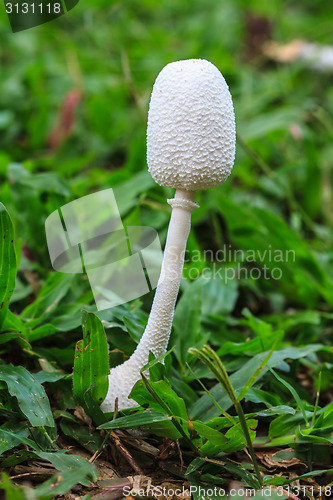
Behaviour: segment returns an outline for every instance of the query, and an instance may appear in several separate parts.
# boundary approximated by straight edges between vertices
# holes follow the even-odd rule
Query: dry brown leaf
[[[118,431],[118,433],[122,440],[133,447],[143,452],[151,455],[155,457],[160,455],[160,450],[146,442],[145,440],[138,436],[131,436],[120,431]]]
[[[41,467],[37,465],[17,465],[13,468],[11,478],[13,480],[28,480],[32,482],[36,482],[39,483],[49,479],[51,475],[55,474],[55,470],[53,467],[50,469],[46,467]]]
[[[299,480],[292,481],[290,484],[291,487],[299,487],[300,485],[300,480],[298,479]],[[289,472],[289,479],[291,479],[295,478],[299,476],[300,475],[294,472],[290,471]]]
[[[90,429],[92,426],[92,420],[84,411],[82,407],[78,406],[75,408],[74,415],[84,423],[89,426]]]
[[[261,460],[263,464],[269,468],[280,468],[287,469],[294,466],[300,466],[307,467],[301,460],[294,456],[289,459],[280,458],[278,455],[282,452],[280,450],[275,452],[256,452],[256,456]],[[283,453],[290,452],[294,451],[290,448],[282,451]]]
[[[97,459],[94,463],[94,465],[97,469],[99,474],[98,475],[98,479],[101,480],[106,480],[115,479],[119,477],[115,469],[107,462],[103,460]]]
[[[175,454],[176,450],[176,445],[175,441],[168,438],[164,438],[163,440],[163,444],[159,447],[160,452],[159,459],[162,460],[168,459],[170,457]]]

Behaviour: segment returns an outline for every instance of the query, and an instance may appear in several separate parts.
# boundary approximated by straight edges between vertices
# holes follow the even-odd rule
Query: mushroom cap
[[[147,161],[149,171],[156,182],[160,185],[192,191],[211,188],[223,183],[231,172],[235,156],[235,119],[232,98],[224,78],[218,69],[209,61],[201,59],[191,59],[174,62],[165,66],[156,78],[151,97],[148,115],[147,138]]]

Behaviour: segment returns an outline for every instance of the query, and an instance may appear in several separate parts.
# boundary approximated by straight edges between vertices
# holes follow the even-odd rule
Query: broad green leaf
[[[171,417],[171,422],[163,422],[162,425],[168,427],[168,434],[170,437],[170,430],[172,435],[177,435],[176,440],[181,436],[185,438],[191,448],[195,450],[195,445],[189,440],[188,419],[185,404],[183,400],[177,396],[177,395],[165,381],[151,382],[142,374],[142,381],[137,382],[131,392],[129,397],[136,400],[141,404]],[[175,429],[171,429],[173,425]]]
[[[28,335],[28,330],[26,327],[25,323],[17,316],[9,310],[8,309],[7,314],[5,320],[3,324],[3,331],[10,332],[16,332],[23,336],[23,337],[27,337]]]
[[[98,475],[96,468],[89,462],[80,456],[75,455],[67,454],[62,451],[53,452],[34,451],[39,457],[52,463],[52,464],[58,471],[64,472],[78,469],[82,468],[86,469],[86,473],[91,477],[91,480],[96,480]],[[86,482],[82,484],[87,484]]]
[[[0,485],[0,490],[4,490],[7,494],[6,493],[6,498],[12,500],[26,500],[26,496],[23,491],[22,488],[14,484],[11,480],[8,475],[3,472],[2,471]]]
[[[177,429],[174,424],[176,417],[173,419],[165,420],[141,426],[140,429],[144,432],[158,436],[162,438],[168,438],[174,440],[180,439],[184,436]]]
[[[33,449],[34,452],[38,452],[41,451],[38,445],[31,439],[26,437],[22,434],[21,433],[15,434],[12,432],[3,428],[0,431],[1,439],[7,439],[8,437],[16,439],[21,443],[26,445]]]
[[[44,321],[49,315],[53,314],[59,303],[67,293],[73,281],[74,276],[70,274],[54,273],[50,273],[41,291],[35,301],[24,309],[21,314],[21,317],[30,320],[37,320],[42,316]],[[38,341],[38,338],[33,339]]]
[[[56,370],[55,370],[51,372],[43,371],[38,372],[33,375],[36,380],[40,383],[49,382],[56,382],[59,380],[66,378],[66,379],[70,379],[71,375],[66,374]]]
[[[99,404],[93,398],[91,394],[94,388],[93,386],[90,386],[83,395],[84,405],[83,407],[86,413],[92,418],[96,425],[101,425],[107,421],[107,414],[102,411]]]
[[[53,347],[49,346],[41,347],[34,346],[34,352],[38,354],[38,355],[52,363],[53,362],[60,366],[71,368],[73,367],[74,361],[75,346],[71,345],[68,347],[63,346],[62,348],[58,347]]]
[[[297,411],[293,416],[292,414],[286,415],[281,415],[277,417],[271,422],[269,430],[269,437],[270,439],[281,436],[283,437],[292,433],[294,433],[295,429],[300,425],[305,426],[305,422],[304,417],[301,411]],[[306,411],[306,415],[309,422],[313,414],[311,411]],[[323,410],[322,409],[317,412],[318,416],[322,414]]]
[[[5,320],[11,296],[12,296],[15,287],[16,267],[16,262],[14,242],[14,229],[9,215],[6,209],[2,203],[0,203],[0,331]]]
[[[294,398],[297,403],[297,404],[303,415],[305,421],[308,425],[308,419],[306,413],[304,404],[301,399],[294,387],[281,377],[271,368],[270,371],[290,392]]]
[[[137,204],[137,198],[138,194],[142,193],[154,185],[154,181],[147,171],[143,170],[131,175],[129,180],[114,188],[114,192],[120,214],[123,215],[131,208]]]
[[[48,398],[43,387],[33,376],[33,375],[22,366],[14,366],[10,364],[8,365],[0,365],[0,379],[7,383],[9,393],[16,397],[20,408],[22,412],[28,419],[32,426],[55,426]]]
[[[245,484],[248,484],[251,488],[258,489],[259,489],[259,487],[258,480],[254,474],[247,470],[240,464],[226,460],[226,463],[222,467],[230,473],[235,474],[241,478]]]
[[[308,472],[294,478],[287,480],[287,484],[289,484],[296,480],[299,480],[311,477],[314,477],[319,476],[323,474],[333,474],[333,467],[332,469],[322,470],[317,470]]]
[[[76,455],[66,454],[64,450],[52,452],[46,452],[39,450],[36,444],[31,440],[21,435],[16,436],[12,432],[4,430],[0,431],[0,435],[13,438],[17,437],[20,442],[25,444],[32,448],[35,455],[42,459],[50,462],[57,470],[62,472],[64,476],[68,473],[76,471],[80,471],[80,474],[75,475],[76,481],[72,486],[78,482],[87,486],[90,481],[97,481],[98,473],[95,467],[90,463],[81,457]],[[70,486],[63,493],[72,487]],[[51,496],[50,499],[55,497]]]
[[[21,348],[26,349],[31,349],[31,346],[27,340],[21,336],[19,332],[5,332],[7,333],[0,334],[0,345],[6,344],[9,342],[14,340]]]
[[[297,327],[302,327],[307,324],[316,325],[320,325],[321,321],[321,316],[320,312],[308,310],[306,311],[288,312],[288,314],[284,315],[279,314],[279,315],[270,316],[270,320],[273,320],[277,322],[278,327],[284,330],[288,331]]]
[[[216,456],[219,452],[230,453],[242,450],[247,444],[242,428],[240,424],[233,426],[229,428],[224,436],[225,442],[220,444],[215,440],[211,440],[203,445],[201,448],[201,454],[211,457]],[[257,432],[255,430],[258,424],[257,420],[250,419],[246,421],[251,441],[253,441]]]
[[[35,491],[39,499],[46,500],[53,500],[55,496],[63,495],[69,491],[78,484],[82,484],[88,486],[91,481],[93,481],[90,469],[84,466],[77,469],[67,471],[56,474],[36,488]]]
[[[223,445],[228,442],[228,438],[225,435],[209,426],[204,424],[201,422],[197,420],[198,421],[191,421],[191,423],[198,434],[199,436],[204,438],[216,446]]]
[[[184,401],[175,392],[163,379],[157,382],[148,381],[160,401],[163,402],[163,406],[146,390],[140,391],[141,384],[136,384],[131,393],[131,396],[140,404],[148,403],[150,407],[162,413],[166,413],[166,406],[168,409],[167,414],[178,417],[185,422],[188,420],[187,413]]]
[[[142,380],[136,383],[133,388],[130,394],[131,399],[134,399],[138,404],[142,406],[168,415],[164,408],[157,402],[147,389]]]
[[[110,372],[109,368],[108,351],[107,341],[103,325],[98,317],[92,313],[88,313],[83,328],[83,339],[77,343],[75,354],[73,377],[73,382],[74,394],[81,406],[85,406],[84,395],[89,387],[92,386],[91,395],[93,399],[96,403],[101,404],[105,398],[108,388],[108,377]]]
[[[225,436],[230,440],[226,445],[226,452],[237,451],[245,447],[246,445],[246,440],[242,429],[240,425],[235,425],[227,430]],[[252,443],[256,435],[256,429],[259,421],[252,419],[247,419],[246,423]]]
[[[153,412],[154,416],[151,421],[146,424],[140,424],[140,430],[146,431],[149,433],[154,434],[158,436],[165,437],[175,440],[179,439],[183,436],[175,426],[173,421],[177,417],[173,417],[154,410],[150,409],[146,412]],[[118,426],[118,422],[122,419],[132,419],[133,415],[129,415],[125,417],[121,417],[106,423],[113,425],[113,421],[116,428]],[[126,429],[133,427],[133,420],[125,420]],[[142,417],[140,416],[145,412],[141,413],[142,412],[134,414],[139,418],[145,419],[146,416]],[[151,418],[149,415],[147,418],[150,420]],[[161,409],[158,405],[158,409],[161,410]],[[154,407],[152,404],[150,408]],[[163,415],[160,418],[159,415]]]
[[[99,426],[99,429],[110,429],[129,428],[133,427],[135,428],[139,427],[143,425],[149,425],[157,422],[170,421],[171,417],[161,413],[150,410],[146,410],[148,411],[136,413],[132,415],[127,416],[118,418],[106,423]]]
[[[157,364],[161,363],[175,348],[175,346],[168,350],[168,351],[157,358],[155,358],[152,352],[149,352],[149,357],[152,356],[152,360],[150,361],[145,365],[143,367],[140,371],[140,373],[147,371],[145,370],[149,370],[152,368]]]
[[[189,286],[189,287],[183,294],[179,302],[176,307],[173,322],[174,329],[177,337],[175,350],[175,354],[179,362],[184,365],[186,358],[188,349],[197,345],[200,330],[201,318],[201,297],[203,284],[202,280],[198,280]]]
[[[134,317],[132,318],[124,316],[123,317],[123,322],[131,338],[137,343],[139,343],[141,337],[145,329],[145,325],[143,324]]]
[[[218,430],[219,430],[230,427],[237,424],[239,421],[239,417],[237,416],[231,416],[231,415],[227,417],[226,416],[222,417],[216,417],[209,421],[206,425],[207,425],[213,429]]]
[[[252,329],[261,340],[264,341],[269,337],[272,336],[272,325],[271,325],[265,321],[253,315],[249,310],[249,309],[246,308],[242,310],[242,315],[246,318],[246,322],[248,326]]]
[[[202,302],[202,315],[221,315],[223,316],[231,313],[236,303],[239,293],[237,280],[230,280],[226,282],[224,280],[215,278],[217,279],[210,279],[205,281],[203,285]]]
[[[329,403],[326,407],[322,409],[322,412],[316,420],[314,424],[314,427],[318,428],[319,427],[324,427],[333,425],[333,403]]]
[[[262,371],[265,366],[266,366],[274,351],[275,346],[276,346],[277,341],[276,339],[272,348],[263,361],[255,371],[251,377],[247,382],[243,388],[238,396],[238,401],[241,401],[245,396],[247,392],[252,386],[258,378]]]
[[[296,480],[300,480],[313,477],[319,476],[324,474],[328,474],[328,475],[333,473],[333,469],[329,469],[325,470],[317,470],[311,471],[291,479],[289,479],[282,477],[268,477],[264,480],[264,484],[287,485],[288,485]],[[330,492],[330,486],[328,486],[328,490],[326,491]],[[323,486],[323,493],[325,490],[325,486]],[[302,492],[302,488],[301,486],[301,490]]]
[[[50,461],[55,468],[61,472],[39,486],[35,490],[39,497],[44,499],[42,500],[53,499],[57,495],[62,495],[69,491],[74,485],[81,484],[87,487],[92,482],[97,481],[98,473],[95,467],[90,463],[81,457],[74,455],[70,455],[59,452],[55,453],[38,452],[37,454],[40,458]]]
[[[56,328],[52,325],[47,323],[38,327],[33,329],[30,333],[29,336],[29,340],[31,343],[45,338],[50,336],[56,333]]]
[[[205,473],[201,474],[200,478],[203,482],[208,483],[215,486],[224,484],[226,481],[226,479],[216,476],[207,472],[208,473]]]
[[[231,354],[239,358],[242,355],[252,356],[266,350],[270,349],[278,342],[283,338],[283,331],[281,330],[273,331],[272,325],[263,320],[252,315],[249,310],[245,308],[241,311],[245,319],[240,319],[239,324],[243,326],[248,327],[254,332],[255,337],[242,342],[236,342],[228,341],[224,342],[220,349],[218,351],[219,356],[225,359],[228,354]]]
[[[0,384],[0,414],[3,415],[18,419],[18,420],[22,418],[22,414],[21,412],[16,398],[11,396],[7,389],[6,383],[2,381]]]
[[[0,451],[0,455],[6,451],[16,446],[21,443],[20,439],[13,436],[16,435],[25,437],[29,437],[29,431],[26,424],[13,421],[8,421],[0,427]],[[5,430],[9,431],[13,434],[8,434],[1,432]]]
[[[15,286],[15,288],[12,296],[10,300],[10,304],[18,303],[24,299],[27,299],[33,292],[32,286],[29,284],[25,284],[22,280],[19,275],[16,275]],[[19,257],[21,249],[20,247],[21,241],[20,239],[16,244],[16,248],[15,250]]]
[[[77,441],[80,445],[87,449],[90,453],[94,454],[101,446],[102,448],[103,440],[99,433],[92,430],[87,426],[83,426],[77,423],[70,422],[63,420],[60,424],[61,429],[64,434],[69,437]]]
[[[58,438],[57,429],[56,427],[44,427],[38,426],[40,427],[30,427],[30,436],[42,451],[48,452],[52,452],[58,450],[58,446],[56,442]]]
[[[70,303],[63,304],[59,304],[54,314],[48,320],[57,331],[62,331],[66,332],[78,328],[81,324],[82,303],[75,304],[71,301]],[[85,310],[89,310],[93,311],[97,308],[94,306],[88,306],[86,303],[84,306]]]
[[[5,468],[10,467],[12,467],[18,464],[26,461],[35,457],[33,453],[22,448],[14,451],[16,452],[12,454],[5,458],[1,463],[1,467]]]
[[[50,462],[58,470],[62,472],[67,472],[81,469],[85,471],[83,477],[79,482],[85,485],[89,484],[88,480],[95,481],[98,475],[97,471],[92,464],[81,457],[76,455],[66,454],[64,450],[52,452],[45,452],[40,450],[34,441],[20,434],[16,436],[13,432],[4,429],[0,430],[1,437],[10,438],[16,438],[22,443],[32,448],[34,454],[41,458]]]
[[[50,191],[50,189],[56,193],[66,197],[70,196],[70,192],[69,187],[67,183],[64,178],[59,176],[58,172],[44,172],[40,173],[36,173],[32,175],[30,173],[27,175],[22,175],[20,179],[20,185],[27,187],[31,190],[44,192]]]
[[[183,379],[177,370],[172,366],[172,375],[168,377],[171,385],[178,395],[180,395],[184,401],[187,407],[190,407],[198,398],[197,392],[195,391],[187,381]]]
[[[187,366],[195,380],[199,383],[204,391],[204,393],[211,401],[218,411],[218,413],[224,415],[222,416],[225,416],[220,418],[225,418],[229,421],[231,426],[234,422],[234,417],[233,417],[223,410],[223,409],[217,402],[212,394],[205,386],[199,378],[195,375],[191,369],[191,368],[187,362]],[[214,417],[213,419],[208,422],[211,422],[214,420]],[[210,370],[207,366],[207,368],[210,373]],[[220,429],[220,426],[215,428]],[[198,398],[196,398],[196,403],[198,400]],[[218,418],[220,417],[215,417]]]
[[[230,473],[235,474],[240,477],[243,481],[245,485],[249,485],[252,489],[259,489],[259,484],[257,479],[255,475],[253,474],[240,464],[230,460],[228,458],[224,457],[221,461],[217,460],[214,460],[214,465],[226,470]],[[194,485],[199,486],[195,479],[189,477],[189,481]],[[212,498],[216,498],[219,500],[223,498],[222,489],[218,497],[212,497]],[[198,457],[197,462],[193,461],[193,463],[196,468],[197,464],[200,468]],[[201,496],[196,496],[197,500],[201,500]],[[206,499],[204,500],[209,500],[211,497],[208,497],[202,497]],[[203,458],[199,460],[209,461]]]
[[[331,427],[326,427],[306,429],[297,428],[295,432],[296,437],[299,442],[323,443],[333,444],[333,426],[329,426]]]
[[[265,404],[268,408],[271,407],[283,405],[283,402],[281,398],[277,395],[273,393],[252,387],[247,393],[245,397],[245,399],[254,403],[261,403]]]
[[[257,411],[256,414],[259,416],[267,416],[280,415],[284,415],[288,414],[295,415],[296,411],[295,409],[289,406],[285,405],[279,405],[281,406],[270,407],[264,410]]]
[[[201,458],[202,457],[197,457],[190,463],[186,471],[186,475],[189,475],[194,472],[199,468],[206,462],[205,459]]]

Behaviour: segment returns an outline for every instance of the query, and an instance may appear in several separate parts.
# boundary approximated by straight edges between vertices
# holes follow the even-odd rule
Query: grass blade
[[[6,317],[10,299],[13,293],[15,287],[16,269],[16,261],[14,243],[14,229],[9,215],[6,209],[2,203],[0,203],[0,331]]]
[[[92,313],[88,313],[83,328],[83,339],[77,343],[75,355],[73,377],[73,386],[75,396],[81,406],[85,407],[85,395],[88,388],[92,385],[91,396],[96,403],[101,404],[105,398],[108,388],[108,376],[110,372],[109,366],[108,349],[106,336],[103,325],[98,317]]]
[[[144,425],[148,425],[157,422],[161,422],[171,420],[170,416],[154,411],[148,410],[149,411],[142,412],[127,416],[118,418],[111,421],[105,423],[98,427],[100,429],[110,429],[133,428],[138,427]]]
[[[288,382],[281,377],[271,368],[270,370],[272,374],[276,377],[278,381],[282,383],[290,392],[294,398],[298,405],[302,413],[307,426],[309,426],[309,423],[304,406],[304,405],[297,392]]]
[[[258,377],[261,372],[263,368],[267,363],[271,357],[275,349],[277,343],[279,339],[277,339],[274,343],[271,349],[266,357],[260,365],[246,384],[237,399],[240,401],[244,398],[248,391],[252,386]]]
[[[222,385],[232,401],[233,402],[239,418],[247,445],[260,486],[264,485],[263,484],[253,447],[243,410],[234,390],[228,374],[221,360],[215,351],[207,345],[204,345],[201,350],[197,349],[190,349],[189,352],[193,354],[201,360],[212,372],[221,385]]]

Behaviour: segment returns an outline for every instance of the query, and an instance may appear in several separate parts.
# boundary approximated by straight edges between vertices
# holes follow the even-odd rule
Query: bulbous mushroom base
[[[101,410],[106,413],[115,411],[115,400],[118,396],[118,409],[123,410],[139,406],[134,400],[127,398],[136,382],[141,379],[140,370],[143,364],[140,366],[131,359],[129,359],[122,364],[110,370],[109,379],[109,386],[107,395],[101,406]]]

